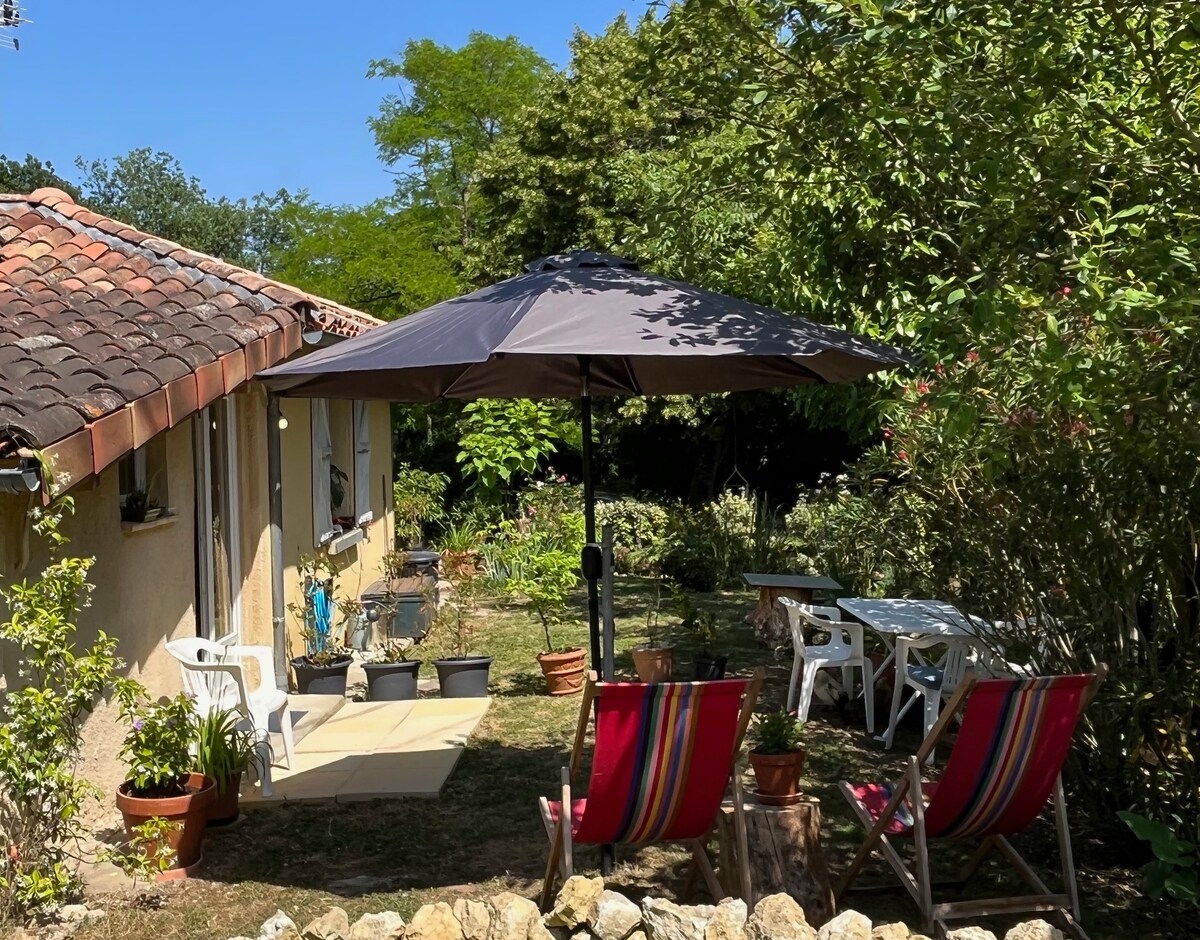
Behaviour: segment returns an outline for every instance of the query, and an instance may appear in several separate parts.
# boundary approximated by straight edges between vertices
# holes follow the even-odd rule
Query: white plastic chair
[[[974,670],[980,655],[971,636],[938,634],[916,638],[900,636],[896,643],[897,678],[894,691],[889,725],[884,737],[885,748],[892,747],[897,724],[920,697],[924,701],[924,736],[928,737],[939,717],[942,699],[952,695],[969,670]],[[940,646],[947,648],[943,657],[936,665],[909,662],[909,651],[925,650]],[[914,691],[902,708],[900,704],[905,687]],[[927,761],[932,763],[934,756],[932,750]]]
[[[188,638],[167,642],[166,649],[180,664],[184,690],[194,698],[197,710],[202,714],[231,709],[239,710],[250,723],[259,745],[260,780],[264,797],[272,795],[271,778],[270,717],[273,713],[278,719],[288,767],[293,766],[294,750],[291,713],[287,707],[287,693],[276,687],[272,648],[265,646],[228,646],[199,638]],[[242,663],[244,659],[256,660],[259,672],[259,683],[254,689],[250,688]]]
[[[802,604],[785,596],[779,600],[787,614],[793,642],[794,658],[787,700],[787,710],[791,711],[797,702],[797,687],[799,683],[798,718],[807,720],[818,671],[827,667],[840,667],[842,671],[842,686],[848,696],[853,696],[853,668],[860,668],[863,679],[863,693],[868,733],[874,733],[874,681],[873,664],[865,652],[862,623],[840,621],[840,611],[836,608]],[[804,636],[805,625],[829,635],[829,642],[819,646],[807,646]]]

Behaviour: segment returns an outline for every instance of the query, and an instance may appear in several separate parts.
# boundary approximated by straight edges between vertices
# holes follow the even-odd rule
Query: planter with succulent
[[[305,643],[305,654],[291,659],[291,666],[296,678],[297,691],[301,694],[345,694],[347,675],[352,657],[333,625],[334,610],[340,605],[334,599],[334,588],[337,572],[336,566],[328,557],[303,557],[299,565],[303,603],[292,603],[287,606],[301,624],[301,634]]]
[[[725,676],[728,656],[716,654],[711,650],[718,637],[716,626],[716,616],[710,611],[702,610],[695,605],[691,595],[682,589],[675,591],[675,603],[681,620],[680,627],[690,635],[694,643],[699,647],[693,658],[694,668],[694,679],[700,681],[721,679]]]
[[[407,658],[408,644],[395,640],[389,640],[364,655],[363,666],[368,686],[368,698],[372,701],[416,700],[418,691],[417,679],[421,661]]]
[[[269,759],[269,743],[264,746],[260,744],[252,728],[248,727],[245,717],[236,709],[212,711],[195,719],[195,751],[193,769],[216,782],[216,795],[208,809],[208,827],[231,825],[239,816],[239,795],[242,776],[253,767],[261,777],[264,761]]]
[[[460,569],[450,580],[451,590],[446,600],[439,609],[432,628],[422,645],[443,651],[433,662],[438,675],[440,695],[444,698],[487,697],[490,668],[494,657],[472,653],[480,580],[478,571],[473,568],[467,572]]]
[[[144,697],[130,698],[122,703],[122,716],[131,725],[120,752],[129,769],[129,778],[117,788],[116,803],[123,817],[127,835],[131,842],[139,838],[146,823],[154,819],[162,819],[172,824],[166,837],[175,860],[173,865],[157,875],[159,881],[187,877],[201,861],[202,842],[210,805],[216,796],[216,781],[196,771],[191,750],[194,738],[196,722],[191,699],[182,693],[172,699],[152,704]],[[147,858],[161,851],[160,846],[146,845]]]
[[[800,800],[798,787],[800,777],[804,769],[806,753],[802,745],[804,725],[794,714],[781,710],[757,716],[751,732],[750,760],[756,782],[755,798],[768,805],[786,805]]]
[[[647,611],[645,631],[647,643],[633,649],[631,655],[639,681],[647,683],[670,681],[673,669],[673,651],[669,643],[669,628],[662,626],[659,619],[661,596],[656,584],[655,604]]]

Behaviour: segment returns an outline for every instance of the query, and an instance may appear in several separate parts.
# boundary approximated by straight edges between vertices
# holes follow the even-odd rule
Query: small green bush
[[[396,541],[400,547],[415,547],[425,542],[430,524],[442,522],[446,518],[445,495],[450,480],[446,474],[427,471],[404,464],[399,467],[393,487]]]
[[[795,715],[784,710],[780,710],[756,716],[751,732],[752,749],[761,754],[774,755],[791,753],[800,749],[803,740],[804,722],[797,719]]]
[[[599,503],[596,509],[598,529],[602,532],[605,524],[613,527],[614,561],[618,573],[647,576],[654,575],[661,571],[665,554],[669,544],[673,513],[679,513],[678,508],[632,498]]]

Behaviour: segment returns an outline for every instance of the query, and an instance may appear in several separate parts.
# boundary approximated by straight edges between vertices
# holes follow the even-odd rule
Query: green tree
[[[28,194],[41,187],[53,187],[68,193],[74,199],[79,199],[79,189],[57,174],[52,164],[29,154],[20,162],[0,153],[0,192],[12,194]]]

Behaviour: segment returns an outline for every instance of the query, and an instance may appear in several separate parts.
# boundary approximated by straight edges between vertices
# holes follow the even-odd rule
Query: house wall
[[[76,511],[62,526],[71,541],[66,550],[71,555],[95,558],[89,577],[95,586],[90,605],[79,613],[78,649],[91,645],[100,629],[118,640],[117,653],[127,662],[127,675],[137,679],[156,695],[173,695],[181,689],[178,667],[163,647],[166,640],[195,635],[195,546],[193,441],[190,421],[165,432],[170,506],[177,511],[172,521],[132,533],[121,528],[118,472],[116,464],[70,488]],[[50,560],[44,544],[28,525],[26,513],[31,504],[28,498],[0,493],[0,576],[5,584],[37,577]],[[117,756],[124,734],[115,703],[100,702],[85,724],[82,776],[110,792],[123,777]],[[0,643],[0,659],[9,689],[19,684],[15,651],[8,643]]]
[[[283,541],[285,594],[288,604],[301,604],[303,600],[299,570],[301,558],[315,555],[313,540],[311,427],[309,400],[281,399],[281,414],[287,421],[287,428],[281,432],[283,511]],[[369,584],[382,576],[382,558],[394,542],[394,522],[392,500],[392,482],[393,478],[390,406],[387,402],[369,402],[368,406],[372,440],[376,443],[371,455],[371,488],[370,503],[375,520],[368,526],[363,540],[334,557],[340,570],[334,592],[337,597],[358,597]],[[301,622],[288,611],[289,657],[304,653]],[[341,413],[341,409],[331,409],[331,417]]]

